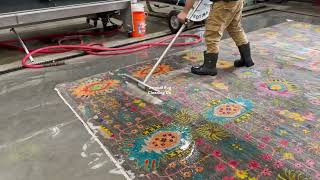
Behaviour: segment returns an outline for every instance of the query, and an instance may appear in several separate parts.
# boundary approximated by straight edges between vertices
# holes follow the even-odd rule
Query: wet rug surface
[[[159,66],[149,84],[159,88],[164,94],[158,97],[163,101],[162,105],[152,104],[132,95],[119,73],[127,73],[142,80],[151,68],[151,64],[143,63],[121,69],[114,73],[100,74],[73,82],[58,85],[56,89],[60,95],[84,123],[96,135],[112,156],[123,169],[127,177],[139,179],[196,179],[224,180],[245,179],[251,180],[260,179],[277,179],[281,180],[320,179],[320,50],[320,26],[294,22],[288,22],[250,33],[249,37],[252,47],[252,52],[256,65],[252,68],[233,68],[233,61],[239,54],[231,39],[224,40],[221,44],[221,53],[218,64],[219,74],[215,77],[202,77],[189,73],[190,65],[202,62],[203,46],[196,46],[181,53],[169,56],[165,62]]]

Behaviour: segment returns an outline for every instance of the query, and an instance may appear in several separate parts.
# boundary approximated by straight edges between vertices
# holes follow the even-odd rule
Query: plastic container
[[[132,2],[131,7],[133,23],[133,30],[131,36],[134,37],[141,37],[145,36],[146,32],[146,14],[144,8],[144,4],[138,3],[134,2]]]

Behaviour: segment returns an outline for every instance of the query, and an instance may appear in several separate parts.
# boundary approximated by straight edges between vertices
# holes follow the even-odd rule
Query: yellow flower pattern
[[[142,108],[146,106],[146,105],[143,101],[139,99],[136,99],[132,102]]]
[[[283,158],[289,160],[293,160],[294,159],[294,155],[293,154],[289,152],[285,152],[284,154],[283,152]]]
[[[217,68],[222,69],[228,69],[234,67],[234,66],[233,62],[224,60],[218,60],[217,64]]]
[[[240,179],[246,179],[248,176],[248,172],[244,170],[239,170],[237,169],[235,173],[235,176],[239,178]]]
[[[228,91],[228,86],[227,86],[222,82],[215,81],[211,83],[212,86],[216,88],[221,90],[225,90]]]
[[[248,180],[257,180],[257,178],[255,177],[248,177]]]
[[[186,55],[182,57],[183,59],[193,62],[198,62],[202,60],[203,60],[203,52],[199,51],[193,51],[195,52],[190,52],[186,53]]]
[[[286,110],[281,110],[279,113],[279,114],[284,116],[290,119],[300,122],[304,122],[306,119],[304,116],[299,113],[293,112]]]

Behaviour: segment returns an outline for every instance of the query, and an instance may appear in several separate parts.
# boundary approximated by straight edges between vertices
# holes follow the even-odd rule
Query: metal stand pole
[[[12,27],[10,31],[14,33],[17,37],[26,54],[29,54],[30,53],[28,49],[18,33],[17,34],[16,30],[13,28]],[[29,58],[32,63],[34,63],[35,62],[32,56],[29,57]]]

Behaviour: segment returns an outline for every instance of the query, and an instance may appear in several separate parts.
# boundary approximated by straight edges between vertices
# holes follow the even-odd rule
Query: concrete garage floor
[[[52,22],[41,24],[31,25],[23,27],[17,27],[15,28],[22,38],[25,39],[50,35],[55,34],[59,34],[79,32],[103,32],[101,21],[98,22],[98,26],[94,28],[92,21],[88,25],[85,18],[78,18],[76,19],[66,20],[62,21]],[[147,17],[147,32],[145,38],[128,38],[127,32],[122,28],[116,32],[112,32],[108,35],[90,36],[81,36],[85,44],[94,42],[103,43],[105,47],[110,47],[140,41],[154,37],[166,35],[170,31],[167,24],[166,19],[160,19],[156,17]],[[0,62],[0,72],[9,69],[20,66],[20,60],[24,57],[24,53],[18,52],[10,49],[4,48],[0,46],[0,52],[3,56]],[[28,48],[33,49],[58,44],[57,40],[61,40],[58,38],[54,38],[52,39],[38,40],[26,42]],[[49,55],[51,54],[37,56],[35,60],[38,62],[45,61],[67,57],[81,54],[82,53],[73,51],[68,53]],[[0,42],[10,40],[16,40],[16,36],[8,29],[0,29]],[[119,25],[122,23],[112,18],[112,21]],[[19,46],[18,42],[10,44]],[[156,23],[158,26],[151,26]]]
[[[133,55],[108,57],[85,56],[69,60],[65,66],[34,70],[29,69],[6,74],[0,76],[0,180],[51,180],[64,179],[89,180],[111,179],[116,180],[125,178],[119,172],[97,143],[95,143],[80,122],[62,101],[53,89],[57,84],[68,81],[72,81],[125,66],[157,57],[161,54],[163,48],[155,48],[150,50],[137,53]],[[270,11],[265,13],[244,17],[244,27],[247,32],[274,25],[289,20],[287,19],[305,22],[313,24],[320,24],[320,18],[277,11]],[[175,48],[170,52],[173,53],[182,50],[184,48]],[[195,31],[203,31],[203,29],[198,29]]]

